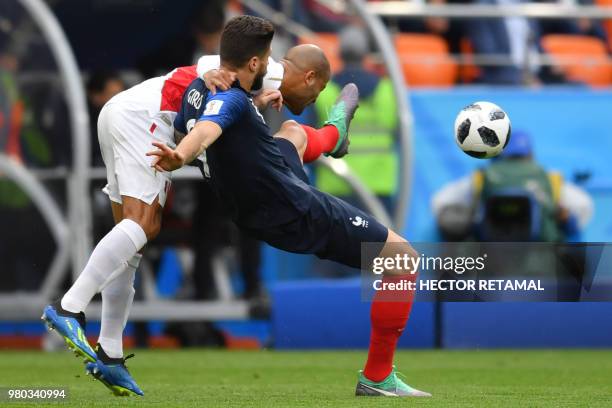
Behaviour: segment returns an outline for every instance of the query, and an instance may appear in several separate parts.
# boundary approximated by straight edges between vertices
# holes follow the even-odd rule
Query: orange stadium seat
[[[340,56],[338,36],[334,33],[317,33],[311,36],[306,36],[299,38],[299,44],[306,44],[310,43],[318,45],[325,53],[330,63],[332,74],[342,69],[342,62]]]
[[[561,68],[569,79],[586,83],[592,86],[606,86],[612,84],[612,65],[609,61],[606,46],[604,42],[596,38],[587,36],[575,35],[560,35],[555,34],[542,37],[541,42],[543,49],[554,58],[556,56],[560,57],[577,58],[577,62],[566,63],[562,64]]]
[[[395,35],[395,44],[399,59],[402,66],[405,79],[408,84],[412,86],[441,86],[439,87],[452,86],[456,81],[458,68],[456,63],[449,54],[448,46],[445,40],[440,36],[429,34],[404,33]]]

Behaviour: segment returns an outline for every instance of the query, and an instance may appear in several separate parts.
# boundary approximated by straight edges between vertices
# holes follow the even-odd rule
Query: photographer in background
[[[563,180],[559,174],[547,171],[534,160],[530,136],[522,131],[514,131],[508,145],[499,157],[491,161],[488,165],[472,174],[443,186],[433,197],[431,205],[440,232],[444,240],[455,241],[474,239],[485,241],[523,241],[564,242],[576,238],[591,218],[593,213],[593,203],[589,195],[582,189],[576,185]]]
[[[531,141],[527,133],[515,131],[508,145],[499,157],[492,160],[488,165],[469,176],[448,184],[435,194],[432,200],[432,207],[442,239],[447,241],[516,242],[548,242],[552,245],[504,245],[504,262],[488,263],[495,276],[515,277],[521,275],[536,276],[556,282],[556,301],[579,301],[584,284],[588,285],[585,245],[567,243],[580,241],[580,232],[587,225],[593,214],[593,203],[591,197],[577,185],[564,181],[558,173],[548,172],[534,160]],[[514,259],[510,264],[506,259]]]

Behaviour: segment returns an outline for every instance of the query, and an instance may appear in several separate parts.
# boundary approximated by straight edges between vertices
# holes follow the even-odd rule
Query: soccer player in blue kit
[[[175,121],[175,129],[187,134],[174,150],[163,143],[153,143],[158,149],[147,154],[156,157],[152,165],[159,171],[173,171],[205,155],[203,171],[238,227],[252,236],[280,249],[296,253],[309,253],[353,267],[362,267],[361,244],[365,242],[379,244],[379,257],[418,256],[407,241],[362,211],[309,185],[302,166],[303,146],[308,139],[305,129],[293,121],[286,121],[274,137],[253,102],[251,91],[259,88],[266,70],[274,28],[268,21],[257,17],[243,16],[230,20],[222,34],[220,55],[222,69],[236,73],[236,80],[230,89],[213,94],[207,91],[203,81],[197,78],[184,93],[182,107]],[[371,310],[371,339],[366,365],[359,375],[356,391],[357,396],[430,396],[430,394],[410,387],[397,376],[393,360],[397,341],[406,324],[413,301],[413,292],[408,290],[392,291],[383,289],[375,294]],[[344,149],[348,148],[346,133],[358,103],[358,91],[353,83],[344,88],[333,109],[328,123],[338,129]],[[416,275],[400,269],[386,271],[383,282],[414,281]]]

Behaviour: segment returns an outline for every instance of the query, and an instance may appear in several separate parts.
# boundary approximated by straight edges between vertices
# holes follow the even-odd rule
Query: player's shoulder
[[[215,95],[220,98],[237,99],[235,100],[241,99],[248,100],[249,96],[248,93],[238,86],[233,86],[225,90],[218,90]]]
[[[188,86],[186,89],[185,95],[186,94],[190,93],[188,92],[194,90],[202,94],[206,93],[207,90],[206,85],[203,79],[199,78],[195,78]]]
[[[226,90],[221,90],[217,91],[215,95],[209,92],[207,99],[207,101],[218,101],[226,104],[233,107],[234,109],[239,107],[242,108],[247,106],[249,102],[250,98],[249,94],[245,91],[239,87],[232,87]]]
[[[200,110],[201,106],[207,95],[208,91],[205,84],[203,80],[196,78],[189,85],[186,89],[183,98],[182,109],[188,112]]]

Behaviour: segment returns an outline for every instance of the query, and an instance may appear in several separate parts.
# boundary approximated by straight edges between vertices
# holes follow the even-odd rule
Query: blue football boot
[[[62,308],[59,300],[45,307],[41,318],[45,323],[48,329],[57,331],[64,340],[68,348],[74,352],[77,357],[83,358],[85,362],[92,362],[96,361],[97,355],[86,339],[85,334],[86,319],[83,312],[75,313],[67,311]]]
[[[136,383],[129,372],[125,364],[126,360],[134,356],[133,353],[124,358],[112,358],[107,355],[99,344],[96,346],[97,358],[95,362],[86,363],[86,373],[104,384],[115,396],[126,396],[135,395],[144,396],[143,392]]]

